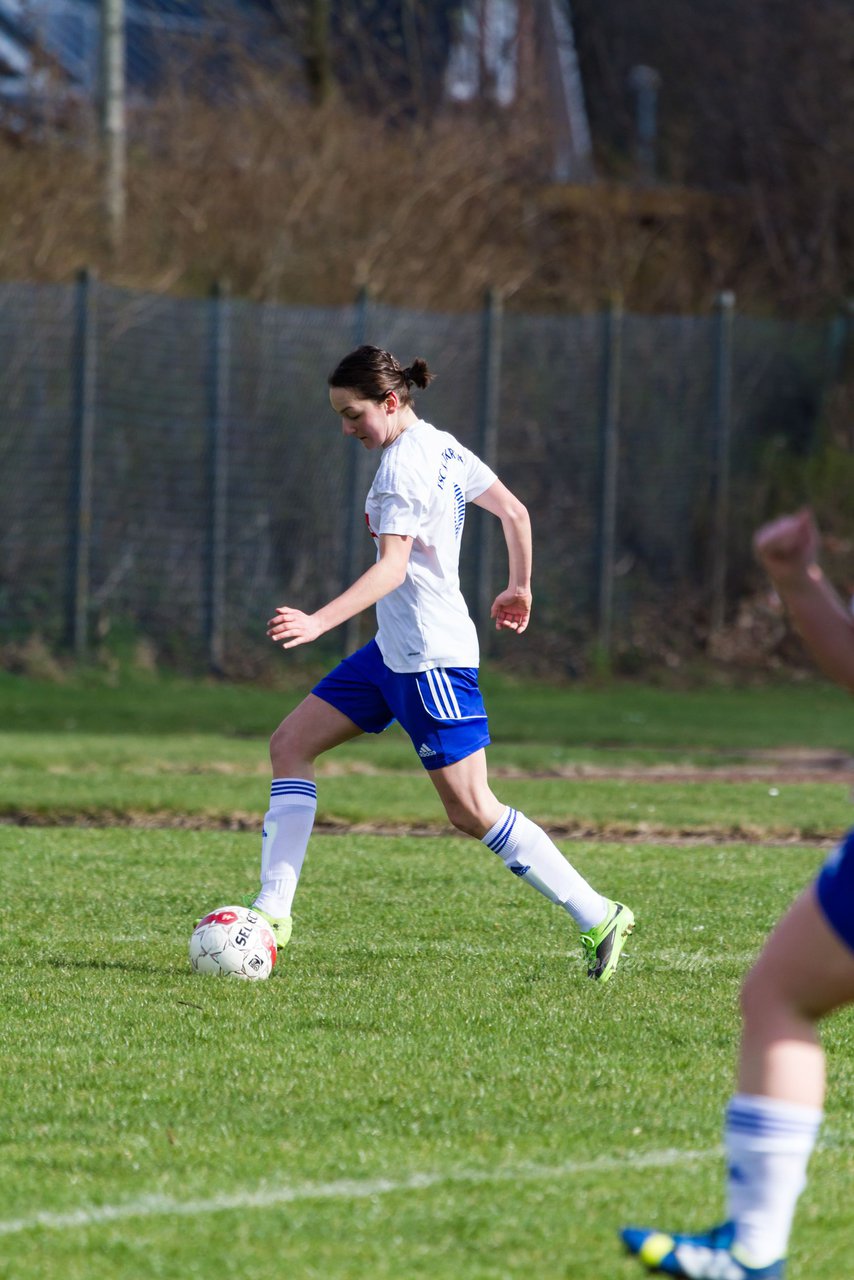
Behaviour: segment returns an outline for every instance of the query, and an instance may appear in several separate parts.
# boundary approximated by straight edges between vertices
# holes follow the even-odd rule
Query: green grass
[[[645,839],[560,842],[584,875],[634,907],[639,923],[615,982],[601,990],[587,981],[572,922],[512,876],[478,844],[451,835],[315,835],[297,899],[295,935],[269,983],[231,984],[191,975],[185,945],[194,913],[241,894],[257,880],[258,832],[110,827],[111,814],[213,824],[240,815],[254,828],[267,801],[266,736],[288,699],[263,691],[142,678],[111,690],[93,677],[54,687],[0,677],[0,813],[38,815],[45,827],[0,826],[0,854],[6,907],[0,928],[0,1189],[0,1276],[6,1279],[228,1280],[278,1272],[304,1280],[568,1280],[579,1275],[638,1280],[643,1272],[621,1253],[615,1232],[627,1221],[705,1227],[722,1212],[721,1115],[732,1086],[740,979],[784,905],[815,873],[825,849],[798,839],[850,823],[845,785],[714,779],[703,783],[524,776],[575,762],[701,758],[731,765],[750,751],[792,746],[845,750],[846,698],[814,685],[812,717],[804,687],[719,691],[707,699],[658,690],[545,690],[502,682],[488,699],[498,740],[491,752],[499,794],[547,822],[585,821],[598,831],[655,828]],[[850,1192],[854,1135],[854,1020],[849,1010],[825,1026],[830,1080],[827,1115],[793,1238],[790,1280],[839,1280],[850,1271]],[[344,823],[441,824],[438,802],[399,734],[342,749],[321,786],[321,812]],[[669,838],[680,831],[719,832],[717,843],[684,845]],[[716,699],[732,691],[730,731]],[[104,823],[103,827],[49,825],[56,818]]]
[[[850,786],[842,782],[790,783],[783,777],[761,781],[709,781],[701,786],[687,781],[647,782],[637,778],[587,779],[492,777],[494,793],[541,823],[574,831],[609,834],[672,830],[686,834],[708,833],[832,838],[851,819]],[[85,764],[76,769],[64,764],[57,773],[49,764],[44,772],[21,763],[0,765],[0,815],[24,821],[51,822],[149,820],[178,821],[183,817],[202,823],[246,826],[260,823],[270,790],[266,769],[262,774],[255,760],[245,772],[223,773],[201,761],[185,768],[186,761],[156,762],[154,755],[149,762]],[[417,765],[408,776],[353,773],[319,778],[318,821],[340,825],[412,825],[450,831],[434,789]]]
[[[8,912],[0,944],[4,1137],[0,1155],[0,1249],[12,1277],[116,1275],[202,1277],[215,1259],[219,1275],[239,1277],[268,1267],[270,1250],[286,1274],[321,1277],[636,1275],[614,1244],[620,1222],[666,1211],[672,1225],[697,1223],[697,1204],[720,1211],[720,1111],[730,1086],[739,978],[780,909],[818,865],[815,849],[733,846],[708,850],[585,844],[572,850],[581,871],[634,903],[641,921],[618,981],[601,990],[587,983],[572,925],[476,846],[461,840],[319,837],[305,873],[294,941],[270,983],[246,986],[195,978],[187,969],[184,939],[194,910],[252,882],[258,852],[253,836],[223,833],[0,830],[8,902],[30,901],[34,886],[49,887],[49,911],[26,922]],[[824,1143],[803,1208],[792,1275],[839,1280],[847,1253],[854,1036],[850,1019],[839,1018],[826,1029],[833,1082]],[[38,1212],[90,1215],[84,1224],[34,1225]],[[99,1205],[129,1216],[98,1222]],[[240,1207],[215,1211],[217,1199],[231,1196]],[[31,1226],[3,1236],[15,1219]]]
[[[574,684],[559,686],[515,679],[486,670],[483,686],[496,743],[524,743],[643,749],[742,752],[774,744],[851,750],[854,743],[850,700],[828,684],[819,681],[770,683],[759,687],[722,686],[680,690],[617,682],[599,687]],[[0,671],[0,727],[6,730],[61,734],[207,734],[266,738],[285,713],[304,695],[319,672],[293,669],[281,688],[273,690],[208,681],[191,681],[165,675],[126,674],[114,683],[97,670],[70,677],[63,683],[40,682]]]
[[[824,684],[680,691],[625,685],[556,688],[495,677],[487,696],[494,742],[488,754],[496,793],[544,823],[593,833],[672,830],[701,833],[710,826],[730,835],[829,837],[849,820],[848,780],[843,772],[828,773],[825,785],[790,782],[783,762],[762,781],[712,781],[700,788],[696,783],[571,776],[574,771],[657,764],[731,768],[771,748],[845,751],[851,733],[849,699]],[[255,823],[265,807],[269,776],[267,741],[271,729],[304,692],[284,692],[140,675],[113,686],[93,671],[55,686],[0,673],[0,816],[19,821],[138,820],[184,816],[221,825]],[[404,734],[398,728],[345,746],[320,761],[319,819],[328,823],[444,825],[444,816]]]

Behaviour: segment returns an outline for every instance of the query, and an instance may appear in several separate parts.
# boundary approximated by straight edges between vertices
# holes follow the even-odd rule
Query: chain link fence
[[[480,315],[425,314],[392,309],[361,297],[348,307],[314,308],[253,304],[218,293],[207,299],[177,299],[114,288],[85,275],[73,286],[0,284],[0,640],[18,641],[37,632],[52,649],[69,648],[82,658],[107,627],[123,626],[190,668],[243,669],[268,649],[264,622],[283,601],[310,611],[338,592],[369,563],[373,546],[364,531],[363,501],[376,460],[341,435],[327,400],[326,375],[344,353],[363,340],[385,346],[406,362],[421,354],[438,375],[417,410],[484,456],[530,508],[535,531],[535,620],[512,650],[527,667],[577,670],[597,648],[604,657],[642,645],[642,626],[677,629],[705,612],[707,625],[720,625],[750,575],[750,533],[762,510],[763,459],[771,445],[809,451],[841,350],[838,324],[789,323],[740,317],[726,295],[711,316],[649,317],[620,314],[545,316],[505,314],[492,296]],[[463,552],[463,586],[487,648],[509,649],[489,632],[488,607],[507,570],[498,522],[470,507]],[[329,651],[351,648],[372,632],[365,618],[325,639]]]

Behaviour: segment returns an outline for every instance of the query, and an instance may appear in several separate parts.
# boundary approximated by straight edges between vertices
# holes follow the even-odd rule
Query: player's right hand
[[[267,636],[285,650],[313,641],[323,634],[324,629],[316,619],[316,616],[285,606],[281,606],[276,609],[275,616],[267,621]]]

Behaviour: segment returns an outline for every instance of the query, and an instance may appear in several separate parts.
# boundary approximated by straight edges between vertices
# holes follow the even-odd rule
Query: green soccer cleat
[[[603,983],[609,980],[616,968],[626,940],[634,928],[634,916],[631,910],[624,905],[616,902],[610,902],[606,917],[600,925],[581,934],[581,940],[588,966],[588,977]]]
[[[254,905],[254,898],[258,895],[250,893],[244,896],[240,902],[241,906],[249,908],[266,921],[272,931],[276,945],[277,952],[286,946],[291,937],[292,929],[292,917],[274,918]],[[193,923],[195,929],[205,917],[196,917]]]
[[[277,952],[282,950],[287,944],[291,937],[292,931],[292,918],[288,916],[276,919],[266,912],[255,906],[255,899],[258,895],[251,893],[244,896],[241,901],[243,905],[253,910],[269,924],[276,943]]]

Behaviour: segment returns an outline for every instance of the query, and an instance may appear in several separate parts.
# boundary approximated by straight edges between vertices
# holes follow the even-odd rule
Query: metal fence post
[[[503,326],[503,302],[500,292],[494,288],[486,290],[483,313],[481,373],[477,454],[494,471],[497,467],[499,409]],[[476,531],[475,558],[476,604],[477,626],[482,647],[488,651],[493,633],[490,624],[490,613],[494,595],[494,520],[480,511]]]
[[[211,291],[210,304],[209,388],[207,470],[208,511],[204,623],[208,646],[209,665],[214,672],[223,672],[225,659],[225,624],[228,464],[228,420],[230,389],[230,308],[228,284],[216,281]]]
[[[852,333],[854,333],[854,299],[849,299],[839,308],[835,317],[830,321],[828,337],[828,380],[831,385],[844,381],[847,370]]]
[[[341,590],[346,590],[355,580],[365,544],[365,529],[364,506],[367,483],[367,460],[363,447],[356,440],[348,442],[351,449],[347,479],[346,502],[347,523],[342,563]],[[355,349],[365,343],[370,295],[367,286],[361,286],[355,301],[353,338]],[[361,615],[356,615],[345,622],[343,634],[343,651],[345,656],[358,648],[361,634]]]
[[[81,661],[87,656],[89,637],[90,585],[93,489],[93,456],[96,419],[97,353],[95,276],[89,268],[83,268],[77,277],[74,347],[71,471],[69,515],[70,530],[69,545],[67,637],[76,658]]]
[[[821,391],[821,407],[817,417],[818,429],[812,432],[811,451],[818,451],[831,435],[840,438],[844,429],[846,447],[854,449],[854,425],[846,415],[839,415],[834,412],[834,402],[841,386],[845,384],[854,368],[851,364],[851,357],[854,353],[851,340],[854,329],[854,299],[848,299],[839,306],[836,313],[827,321],[825,374]],[[843,429],[838,419],[845,416],[846,425]],[[831,430],[826,429],[832,424]]]
[[[714,494],[712,519],[710,635],[720,630],[725,620],[730,496],[730,455],[732,420],[732,372],[735,293],[723,290],[716,299],[714,409]]]
[[[123,241],[126,215],[126,171],[127,165],[126,100],[126,27],[125,0],[100,0],[100,36],[101,48],[100,71],[100,121],[104,167],[104,200],[110,246],[114,251],[120,249]]]
[[[619,452],[620,392],[622,364],[623,310],[621,297],[613,297],[604,317],[601,408],[600,413],[600,498],[598,526],[597,571],[598,586],[597,607],[597,641],[600,659],[607,664],[612,655],[614,563],[615,559]]]

